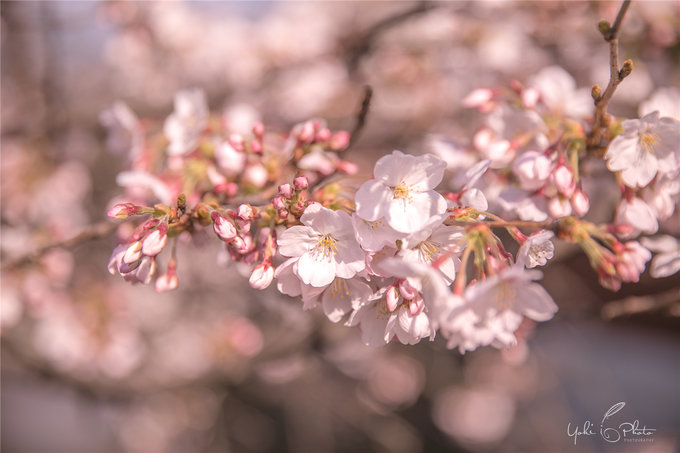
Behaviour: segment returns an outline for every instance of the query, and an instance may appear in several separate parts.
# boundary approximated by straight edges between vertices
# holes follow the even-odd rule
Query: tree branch
[[[388,29],[405,21],[414,16],[424,13],[433,9],[435,5],[428,1],[421,1],[412,8],[402,12],[385,18],[377,22],[354,39],[346,46],[345,58],[349,74],[355,71],[361,58],[370,52],[375,44],[375,42],[381,33]]]
[[[105,221],[100,223],[94,224],[87,227],[78,234],[68,239],[52,242],[40,247],[33,251],[15,258],[3,264],[2,269],[5,270],[17,268],[34,263],[49,251],[56,248],[60,248],[71,249],[83,243],[105,237],[115,231],[119,224],[109,221]]]
[[[601,144],[603,131],[607,128],[610,119],[606,112],[609,103],[617,87],[632,71],[633,65],[631,60],[626,60],[620,70],[618,60],[618,36],[622,21],[629,7],[631,0],[624,0],[618,12],[613,26],[608,23],[605,19],[598,24],[599,29],[603,36],[610,46],[610,79],[603,94],[599,85],[594,85],[591,93],[595,103],[595,112],[593,120],[592,130],[588,138],[587,142],[588,148],[598,149],[602,147]]]
[[[369,112],[373,91],[370,85],[366,85],[364,88],[364,96],[358,113],[357,113],[355,125],[350,135],[350,141],[345,150],[345,151],[352,147],[355,142],[363,129],[365,125],[366,119]]]
[[[680,306],[680,289],[675,288],[660,294],[643,296],[632,296],[619,300],[607,303],[601,310],[601,315],[604,320],[611,320],[620,317],[648,313],[672,307],[675,305]]]

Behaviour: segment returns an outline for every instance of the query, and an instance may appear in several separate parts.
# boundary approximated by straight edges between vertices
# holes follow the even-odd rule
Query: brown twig
[[[601,149],[602,133],[607,127],[609,122],[609,118],[606,112],[609,103],[617,87],[632,71],[633,65],[631,60],[626,60],[620,70],[619,68],[618,57],[618,36],[622,21],[629,7],[631,0],[624,0],[619,10],[613,25],[611,25],[605,20],[599,22],[598,27],[604,38],[610,44],[610,79],[604,93],[598,85],[594,85],[591,92],[595,105],[595,111],[592,129],[587,142],[589,148]]]
[[[370,106],[371,101],[373,93],[371,86],[367,85],[364,88],[364,96],[358,113],[357,113],[355,125],[350,135],[350,140],[345,150],[345,151],[353,146],[365,125],[367,116],[369,112]]]
[[[507,228],[511,227],[524,228],[545,229],[554,231],[558,229],[558,224],[555,220],[542,221],[544,222],[515,220],[507,221],[481,221],[477,222],[459,221],[446,221],[446,225],[459,226],[486,225],[492,228]]]
[[[356,69],[361,58],[372,50],[379,35],[386,30],[407,20],[412,17],[429,11],[436,6],[428,1],[421,1],[413,7],[400,13],[385,18],[377,22],[346,45],[345,58],[347,67],[349,73],[353,73]]]
[[[80,233],[68,239],[59,241],[52,242],[40,247],[33,251],[15,258],[3,264],[2,269],[5,270],[17,268],[36,262],[38,260],[49,251],[56,248],[60,248],[71,249],[83,243],[93,240],[105,237],[112,233],[119,225],[109,221],[105,221],[100,223],[94,224],[87,227]]]
[[[675,305],[680,306],[680,289],[675,288],[660,294],[643,296],[632,296],[619,300],[607,303],[601,310],[601,315],[603,319],[610,320],[615,318],[653,312],[667,308],[671,308]]]

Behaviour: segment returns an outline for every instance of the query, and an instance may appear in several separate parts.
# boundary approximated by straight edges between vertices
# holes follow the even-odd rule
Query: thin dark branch
[[[592,94],[595,104],[595,112],[593,120],[592,130],[587,141],[588,147],[592,149],[600,149],[603,132],[607,127],[609,122],[609,118],[607,114],[607,107],[617,87],[632,71],[632,60],[625,60],[623,67],[619,70],[618,55],[618,36],[622,21],[630,4],[630,0],[624,0],[619,10],[613,26],[605,21],[601,21],[599,25],[600,30],[604,38],[610,45],[610,79],[603,94],[598,84],[593,87]]]
[[[57,248],[71,249],[83,243],[108,236],[117,228],[118,224],[109,221],[105,221],[100,223],[94,224],[87,227],[80,233],[68,239],[49,243],[27,254],[17,257],[3,264],[3,270],[17,268],[34,263],[51,250]]]
[[[675,288],[660,294],[641,296],[631,296],[620,300],[609,302],[602,308],[601,313],[602,318],[606,320],[614,319],[619,317],[656,312],[671,307],[675,305],[680,306],[680,289]]]
[[[611,28],[610,33],[604,38],[608,41],[618,38],[618,34],[623,19],[630,5],[631,0],[624,0],[619,10],[614,23]]]
[[[421,1],[413,7],[397,14],[385,18],[377,22],[354,39],[347,45],[345,55],[348,72],[353,73],[356,69],[361,58],[371,51],[379,35],[388,29],[405,21],[414,16],[424,13],[433,9],[435,5],[428,1]]]
[[[373,91],[371,87],[367,85],[364,88],[364,96],[358,113],[356,117],[355,125],[351,133],[350,138],[350,142],[345,150],[349,149],[356,141],[358,137],[363,129],[365,125],[368,113],[369,113],[371,100],[372,99]]]

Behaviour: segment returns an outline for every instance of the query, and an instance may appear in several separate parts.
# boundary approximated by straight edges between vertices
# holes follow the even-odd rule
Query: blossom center
[[[331,234],[327,234],[319,237],[318,242],[314,248],[314,253],[317,257],[320,256],[326,259],[330,259],[335,256],[338,250],[337,245],[337,241]]]
[[[394,187],[394,199],[404,199],[411,202],[411,195],[414,190],[414,186],[407,184],[403,182],[398,185],[399,186]]]
[[[420,243],[418,247],[422,261],[428,263],[433,262],[441,253],[442,248],[442,244],[438,242],[430,240],[427,240]]]
[[[344,279],[336,278],[329,288],[331,298],[333,299],[337,298],[342,299],[349,295],[349,290]]]
[[[654,148],[659,144],[661,140],[659,136],[654,134],[648,133],[644,133],[646,134],[641,135],[639,142],[642,149],[647,152],[654,154],[655,152]]]
[[[372,230],[385,228],[385,224],[383,219],[379,219],[381,220],[373,221],[368,221],[364,220],[364,222],[368,227],[368,228]]]
[[[498,310],[501,311],[511,309],[514,300],[517,294],[515,289],[510,282],[504,281],[497,286],[495,293],[495,304]]]

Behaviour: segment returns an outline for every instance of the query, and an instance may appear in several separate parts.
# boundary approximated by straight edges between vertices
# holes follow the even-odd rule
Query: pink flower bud
[[[279,210],[283,210],[287,208],[286,204],[282,196],[275,196],[272,201],[275,208],[275,209]]]
[[[222,186],[227,182],[226,178],[217,170],[215,166],[211,165],[206,168],[206,173],[209,180],[213,187],[217,187]]]
[[[304,123],[298,135],[299,141],[306,143],[310,143],[314,138],[314,125],[310,120]]]
[[[416,316],[420,314],[424,308],[424,302],[422,297],[418,293],[409,303],[409,305],[408,305],[411,316]]]
[[[262,122],[258,121],[254,123],[252,127],[252,131],[255,137],[262,138],[264,134],[265,128]]]
[[[523,106],[527,108],[533,108],[537,103],[540,96],[540,92],[535,88],[531,87],[522,91],[521,96]]]
[[[169,272],[166,274],[164,274],[158,277],[155,283],[155,290],[158,292],[163,292],[173,290],[178,287],[178,279],[176,275],[172,274],[172,276]]]
[[[230,142],[224,142],[216,147],[214,152],[217,163],[221,170],[228,176],[236,176],[242,172],[246,163],[246,154],[242,151],[237,150]]]
[[[107,216],[120,219],[125,219],[132,215],[136,214],[139,210],[141,208],[130,203],[124,203],[122,204],[116,204],[107,212]]]
[[[137,269],[135,275],[136,280],[144,284],[149,284],[152,278],[155,273],[157,264],[155,258],[150,256],[144,256],[141,260],[140,264]]]
[[[554,171],[552,175],[552,179],[554,184],[559,192],[565,196],[570,197],[574,193],[575,187],[575,183],[573,175],[571,171],[567,167],[563,165],[559,165]]]
[[[250,144],[252,152],[256,154],[261,154],[262,152],[262,145],[260,141],[255,140],[250,143]]]
[[[248,221],[253,219],[255,215],[255,213],[251,205],[247,204],[241,204],[238,208],[237,213],[237,217],[243,220],[248,220]]]
[[[252,251],[255,245],[253,240],[249,233],[241,236],[236,236],[231,244],[236,252],[241,255],[245,255]]]
[[[331,136],[329,145],[332,150],[339,151],[344,150],[349,145],[350,139],[350,134],[346,131],[338,131]]]
[[[288,217],[289,213],[287,210],[279,210],[278,212],[278,216],[282,219],[286,219]]]
[[[513,171],[518,178],[523,189],[531,191],[536,190],[543,186],[550,176],[552,168],[552,161],[542,153],[535,151],[527,151],[515,159],[512,167]]]
[[[123,257],[123,262],[129,264],[133,263],[137,261],[141,258],[142,254],[142,241],[136,241],[129,245]]]
[[[329,140],[331,136],[331,131],[327,128],[321,128],[316,134],[316,138],[315,138],[317,142],[325,142]]]
[[[123,257],[125,254],[128,247],[126,244],[120,244],[114,249],[109,260],[107,268],[108,268],[110,274],[113,275],[118,271],[122,262]]]
[[[571,199],[571,203],[574,211],[579,217],[581,217],[587,214],[589,210],[590,206],[589,200],[586,194],[581,190],[577,189],[574,193]]]
[[[274,275],[274,269],[270,264],[266,263],[262,263],[254,268],[249,279],[249,283],[252,288],[261,290],[267,288],[271,283],[273,279]]]
[[[231,242],[237,237],[237,233],[235,228],[232,222],[228,219],[215,211],[213,211],[211,215],[213,222],[213,227],[214,231],[223,241],[227,242]]]
[[[252,227],[252,222],[250,221],[243,220],[239,218],[236,218],[236,223],[241,232],[249,233]]]
[[[467,108],[479,107],[488,102],[493,98],[493,90],[486,88],[480,88],[474,90],[467,95],[462,101],[462,105]]]
[[[557,218],[568,216],[572,213],[572,208],[570,203],[568,199],[558,198],[560,197],[556,197],[549,200],[548,207],[549,212],[552,217]]]
[[[286,183],[287,184],[283,184],[278,187],[279,194],[285,199],[290,199],[293,195],[293,190],[290,184]]]
[[[244,141],[243,137],[239,134],[233,133],[235,134],[231,134],[229,138],[229,142],[231,145],[236,151],[243,152],[245,151],[244,142]]]
[[[226,184],[223,190],[223,193],[229,197],[233,197],[238,191],[238,185],[235,183],[231,182]]]
[[[243,174],[243,180],[248,183],[256,187],[260,188],[264,186],[267,182],[268,178],[268,174],[266,170],[262,164],[256,163],[258,164],[249,165],[245,170]]]
[[[338,161],[336,164],[336,169],[339,171],[349,175],[355,175],[358,171],[358,165],[352,162],[341,160],[343,161]]]
[[[406,299],[411,300],[417,296],[418,292],[408,281],[409,280],[404,279],[399,282],[399,287],[401,295]]]
[[[167,243],[168,239],[167,232],[167,227],[164,223],[160,227],[145,237],[142,242],[142,254],[149,256],[155,256],[159,254],[163,249]]]
[[[308,188],[308,179],[304,176],[300,176],[294,179],[294,186],[296,190],[300,191]]]
[[[386,304],[389,311],[392,312],[396,309],[399,303],[400,296],[398,291],[396,287],[392,285],[390,285],[387,290],[385,295],[386,299]]]

